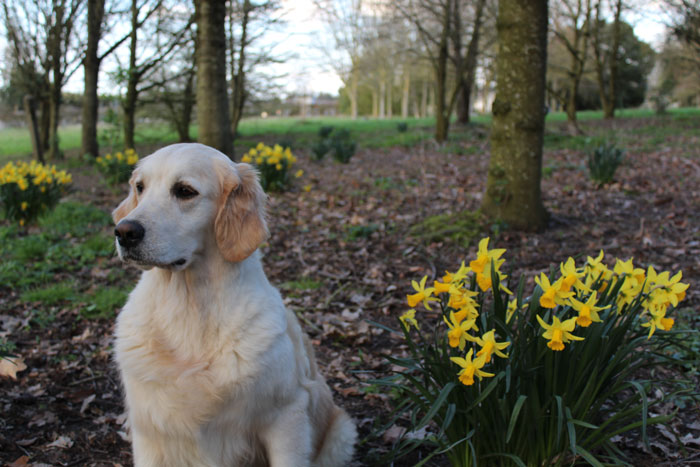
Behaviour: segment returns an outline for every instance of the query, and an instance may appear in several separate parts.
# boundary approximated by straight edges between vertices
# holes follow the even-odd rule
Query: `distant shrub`
[[[399,133],[404,133],[406,132],[408,128],[408,124],[405,122],[399,122],[397,125],[397,129]]]
[[[319,129],[318,134],[320,138],[324,139],[329,137],[332,132],[333,132],[334,128],[333,126],[321,126]]]
[[[321,161],[330,150],[330,142],[326,139],[322,139],[315,142],[311,147],[312,154],[312,158],[317,161]]]
[[[625,151],[616,147],[613,143],[607,144],[607,143],[596,147],[590,152],[588,160],[589,175],[591,179],[601,185],[612,182],[616,170],[623,160]]]
[[[292,166],[298,160],[292,153],[289,147],[285,148],[279,145],[272,147],[268,146],[263,143],[259,143],[255,148],[251,148],[242,158],[240,161],[253,164],[259,169],[261,185],[265,191],[283,191],[287,189],[290,183],[290,177]],[[300,177],[303,172],[298,170],[294,176]]]
[[[72,176],[64,170],[57,170],[55,166],[44,165],[33,161],[29,163],[24,162],[8,163],[0,170],[0,202],[3,207],[6,218],[22,225],[34,221],[40,214],[53,208],[72,182]]]
[[[115,185],[120,183],[124,183],[128,181],[135,165],[138,161],[139,157],[133,149],[127,149],[123,152],[118,152],[113,155],[109,153],[103,157],[97,157],[95,160],[98,169],[102,174],[107,182],[111,185]]]
[[[349,163],[350,158],[355,154],[356,148],[356,142],[351,139],[350,132],[346,129],[338,129],[333,135],[330,141],[333,152],[333,158],[340,163]]]

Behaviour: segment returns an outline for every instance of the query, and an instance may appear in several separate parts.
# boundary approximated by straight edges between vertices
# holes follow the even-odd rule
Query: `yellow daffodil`
[[[312,185],[310,184],[306,184],[308,185],[304,185],[303,190],[306,192],[310,192],[312,188]]]
[[[299,178],[303,176],[304,172],[302,169],[299,169],[295,174],[295,178]]]
[[[560,270],[562,275],[562,279],[560,289],[563,292],[569,292],[573,286],[577,289],[589,292],[590,288],[585,285],[580,279],[585,276],[585,272],[576,270],[575,261],[573,258],[569,257],[566,262],[560,264]]]
[[[574,292],[563,292],[561,289],[561,278],[552,284],[544,273],[541,273],[539,277],[535,277],[535,282],[539,285],[543,292],[539,302],[543,308],[555,308],[557,304],[564,304],[564,300],[574,295]]]
[[[548,347],[553,350],[558,351],[564,350],[564,344],[568,343],[572,340],[582,340],[585,338],[575,336],[570,332],[574,330],[576,323],[576,317],[571,318],[562,322],[555,316],[553,316],[553,323],[549,325],[543,321],[541,317],[537,314],[537,319],[539,323],[545,330],[543,337],[550,340],[547,344]]]
[[[486,362],[484,356],[478,357],[472,361],[473,349],[470,349],[465,358],[457,357],[451,357],[450,360],[462,368],[458,374],[459,380],[462,383],[467,386],[474,384],[474,376],[477,376],[480,380],[484,377],[493,377],[495,374],[482,371],[482,369]]]
[[[477,259],[470,262],[469,267],[470,265],[471,270],[478,274],[479,273],[483,274],[488,263],[494,262],[497,270],[504,261],[499,259],[506,250],[504,249],[497,249],[489,250],[488,247],[489,237],[481,239],[478,245]]]
[[[407,299],[409,306],[413,308],[419,304],[417,303],[423,303],[426,309],[431,310],[429,306],[429,301],[433,301],[435,300],[432,296],[434,288],[427,288],[425,287],[427,276],[424,276],[419,283],[412,281],[412,286],[417,293],[411,295],[407,295]]]
[[[435,280],[434,283],[434,290],[436,294],[445,293],[449,292],[452,286],[449,282],[445,283]]]
[[[250,163],[254,160],[252,158],[248,153],[241,158],[241,162],[246,163]]]
[[[455,314],[455,312],[451,312],[449,321],[445,316],[443,318],[449,329],[448,334],[448,342],[451,347],[458,347],[463,350],[467,341],[473,341],[474,339],[469,333],[470,330],[478,330],[474,319],[460,321]]]
[[[585,303],[582,302],[573,297],[569,298],[572,308],[580,313],[576,319],[577,324],[582,327],[588,327],[593,322],[602,322],[598,314],[598,312],[611,307],[611,304],[604,307],[600,307],[596,306],[597,300],[596,296],[597,292],[594,290]]]
[[[404,325],[408,329],[412,324],[418,331],[419,325],[415,317],[416,309],[410,309],[402,314],[399,319]]]
[[[657,328],[659,328],[668,331],[673,327],[674,323],[674,318],[666,318],[666,307],[662,307],[655,310],[651,310],[650,313],[651,319],[647,322],[640,325],[643,327],[649,327],[650,329],[648,336],[649,340]]]
[[[477,357],[484,356],[487,364],[491,361],[491,355],[495,353],[498,357],[505,358],[509,356],[500,351],[504,349],[510,345],[510,342],[497,342],[495,338],[495,330],[491,330],[479,337],[475,338],[475,342],[482,347],[477,353]]]

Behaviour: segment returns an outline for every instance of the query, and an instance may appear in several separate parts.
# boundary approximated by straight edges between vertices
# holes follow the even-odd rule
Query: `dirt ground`
[[[476,130],[473,137],[447,149],[428,144],[419,147],[359,151],[346,167],[329,160],[314,164],[300,151],[299,164],[306,173],[291,192],[271,195],[269,206],[270,241],[262,248],[266,271],[272,283],[280,287],[288,307],[297,312],[316,347],[317,357],[338,401],[356,419],[362,440],[354,465],[373,465],[373,459],[391,447],[392,437],[372,432],[376,422],[388,414],[388,396],[367,390],[368,380],[384,375],[388,368],[382,356],[400,348],[401,340],[367,323],[367,319],[396,327],[396,318],[405,308],[405,296],[410,290],[410,281],[426,274],[431,278],[473,256],[478,236],[469,243],[415,237],[410,228],[431,216],[477,210],[485,187],[488,158],[488,137]],[[607,254],[674,271],[682,270],[690,289],[680,308],[700,309],[700,158],[690,157],[679,148],[700,144],[696,139],[651,151],[631,142],[625,164],[619,169],[615,183],[598,189],[587,177],[584,152],[571,149],[547,150],[544,159],[543,198],[551,217],[547,230],[539,233],[514,232],[501,225],[482,224],[480,235],[491,235],[493,245],[506,249],[507,267],[516,278],[524,272],[529,278],[572,255],[594,255],[602,248]],[[88,320],[78,318],[80,309],[68,306],[56,310],[56,320],[46,329],[18,326],[11,335],[28,368],[13,379],[0,379],[0,460],[8,465],[129,466],[132,462],[124,419],[121,389],[111,356],[112,319]],[[684,441],[678,442],[669,432],[652,431],[652,452],[646,452],[635,437],[620,439],[620,445],[631,457],[633,466],[700,465],[700,408],[689,404],[680,413],[673,425]],[[125,187],[112,191],[88,172],[72,169],[78,190],[69,197],[110,211],[125,193]],[[28,308],[13,289],[0,284],[0,313],[24,319]],[[123,266],[116,257],[80,272],[86,282]],[[123,282],[135,283],[140,272],[129,268]],[[700,321],[694,315],[682,321],[694,328]],[[588,131],[596,132],[601,123],[589,123]],[[430,465],[447,465],[439,460]],[[415,459],[395,463],[405,465]]]

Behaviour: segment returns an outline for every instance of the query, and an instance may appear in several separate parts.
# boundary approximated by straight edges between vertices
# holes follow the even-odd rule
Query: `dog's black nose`
[[[139,222],[131,220],[122,220],[116,227],[114,232],[120,245],[127,248],[133,247],[139,244],[145,235],[145,229]]]

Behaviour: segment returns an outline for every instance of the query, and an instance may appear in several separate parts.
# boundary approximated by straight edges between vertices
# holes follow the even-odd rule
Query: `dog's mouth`
[[[153,267],[172,270],[180,270],[184,269],[188,262],[186,258],[180,258],[170,262],[159,261],[151,258],[147,258],[133,252],[127,250],[122,252],[121,257],[122,261],[133,264],[138,267],[147,270]]]

